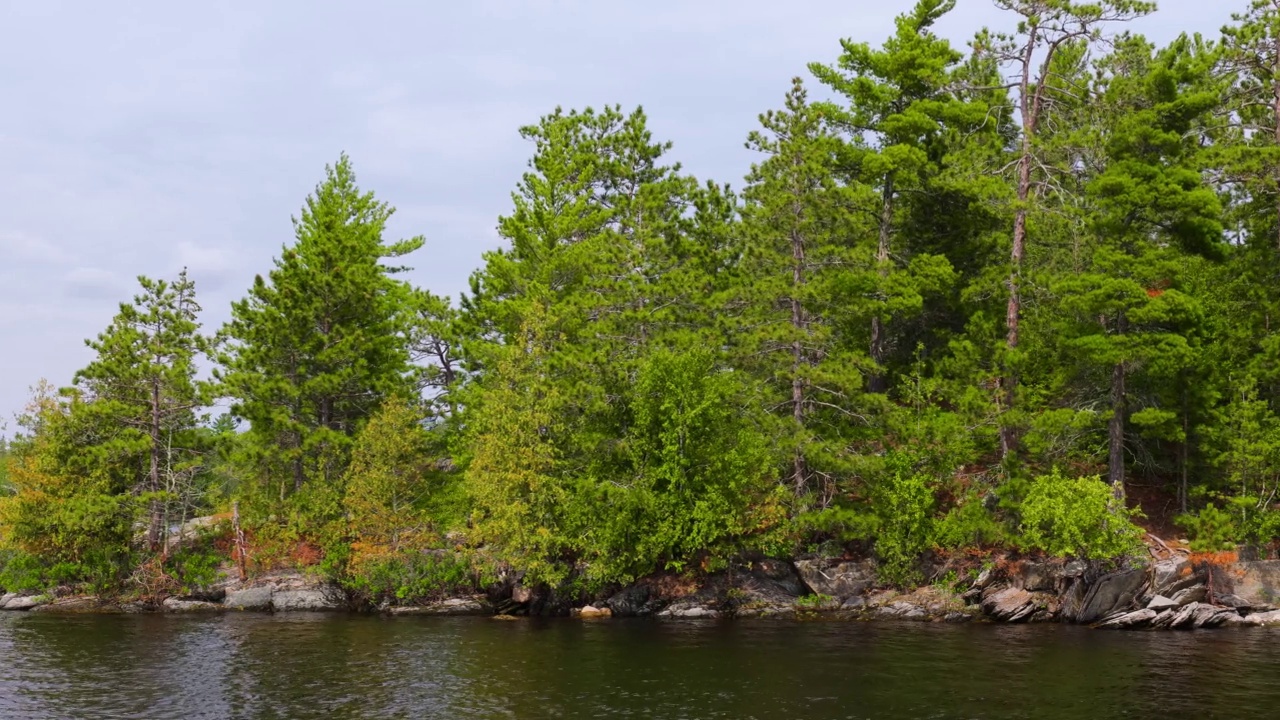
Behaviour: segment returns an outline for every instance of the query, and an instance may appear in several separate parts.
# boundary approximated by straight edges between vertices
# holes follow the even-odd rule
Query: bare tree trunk
[[[1006,316],[1006,349],[1010,352],[1015,351],[1019,345],[1020,297],[1020,272],[1025,252],[1026,230],[1026,215],[1025,204],[1030,194],[1030,179],[1031,159],[1029,145],[1024,142],[1024,153],[1019,164],[1018,186],[1017,190],[1020,206],[1016,212],[1011,250],[1008,284],[1009,295]],[[1002,382],[1003,405],[1006,411],[1012,410],[1016,401],[1017,375],[1006,359],[1005,373]],[[1007,457],[1015,450],[1017,442],[1017,429],[1005,423],[1001,429],[1000,437],[1002,457]]]
[[[1182,411],[1183,429],[1183,439],[1180,450],[1180,458],[1181,472],[1178,499],[1182,514],[1188,512],[1189,458],[1189,445],[1190,441],[1189,430],[1189,405],[1185,383],[1182,395],[1183,405]]]
[[[887,277],[889,270],[890,251],[894,198],[894,187],[893,176],[886,177],[882,198],[877,255],[877,272],[882,280]],[[883,369],[885,353],[885,330],[882,318],[877,314],[872,317],[870,352],[872,360],[878,368],[869,380],[869,391],[875,393],[884,393],[887,389],[887,382]]]
[[[793,264],[793,286],[791,296],[791,320],[795,334],[792,345],[792,410],[797,429],[803,428],[805,403],[804,380],[801,376],[801,369],[804,364],[804,349],[801,336],[805,327],[805,315],[803,306],[799,297],[799,292],[804,282],[803,272],[805,256],[803,239],[798,233],[792,232],[791,237]],[[794,490],[797,496],[804,494],[807,482],[807,473],[805,460],[801,448],[797,447],[794,458],[793,477]]]
[[[233,501],[232,516],[233,530],[235,538],[235,551],[240,580],[243,581],[247,579],[247,543],[240,522],[239,505],[238,501]]]
[[[1108,434],[1109,444],[1109,479],[1115,496],[1124,498],[1125,465],[1124,450],[1126,403],[1126,391],[1125,387],[1126,373],[1125,363],[1121,361],[1113,366],[1111,389],[1112,417],[1109,422]],[[1126,318],[1122,312],[1117,321],[1117,335],[1123,335],[1126,331]]]
[[[149,491],[156,494],[161,490],[160,473],[160,451],[161,429],[160,406],[160,389],[159,382],[153,380],[151,388],[151,414],[149,432],[150,437],[149,478]],[[151,497],[149,504],[149,521],[147,539],[149,549],[154,550],[161,540],[163,506],[159,497]]]
[[[1275,123],[1274,138],[1276,145],[1280,147],[1280,33],[1274,40],[1272,69],[1273,73],[1273,119]],[[1276,186],[1276,193],[1277,249],[1280,250],[1280,165],[1274,168]],[[1276,6],[1280,11],[1280,2],[1276,2]]]

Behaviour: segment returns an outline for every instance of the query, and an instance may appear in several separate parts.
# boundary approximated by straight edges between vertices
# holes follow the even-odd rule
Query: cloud
[[[127,300],[128,284],[116,273],[103,268],[89,267],[78,267],[66,273],[62,280],[66,295],[87,300],[109,300],[120,301]]]
[[[175,263],[178,269],[186,268],[190,278],[196,282],[198,292],[215,291],[224,288],[235,274],[237,267],[227,246],[207,246],[184,240],[178,243],[175,250]]]
[[[0,253],[10,262],[27,262],[45,264],[64,264],[74,261],[74,256],[69,251],[42,238],[19,231],[0,231]]]

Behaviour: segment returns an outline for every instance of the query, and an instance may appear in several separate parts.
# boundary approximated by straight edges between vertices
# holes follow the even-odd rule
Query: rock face
[[[671,618],[692,618],[703,619],[719,617],[720,613],[716,610],[705,606],[695,601],[676,601],[658,613],[656,617]]]
[[[345,605],[343,598],[328,588],[312,588],[308,589],[280,590],[273,592],[271,602],[273,609],[278,612],[299,611],[330,611],[344,609]]]
[[[1225,604],[1255,612],[1280,609],[1280,560],[1260,560],[1262,561],[1239,562],[1221,569],[1213,574],[1212,585],[1215,590],[1216,599]]]
[[[165,599],[162,604],[163,609],[168,612],[181,613],[214,612],[219,612],[227,609],[223,604],[197,600],[190,600],[170,597]]]
[[[389,608],[392,615],[425,615],[446,616],[493,615],[493,607],[482,597],[452,598],[422,606],[406,606]]]
[[[6,594],[4,598],[3,604],[0,609],[11,611],[26,611],[45,604],[52,602],[52,597],[45,595],[26,596],[14,594]]]
[[[1091,623],[1115,613],[1132,607],[1137,599],[1146,581],[1146,573],[1141,569],[1132,569],[1106,574],[1099,578],[1086,590],[1078,608],[1072,608],[1064,613],[1069,620],[1080,623]]]
[[[228,609],[251,611],[268,611],[272,609],[274,589],[268,585],[261,585],[227,592],[224,604]]]
[[[846,598],[863,594],[875,586],[877,577],[875,565],[867,560],[861,562],[825,560],[799,560],[793,563],[800,578],[812,594],[826,595],[835,598]]]
[[[117,613],[122,611],[118,605],[106,603],[94,596],[80,596],[60,599],[53,602],[36,605],[29,610],[34,613],[79,614]]]

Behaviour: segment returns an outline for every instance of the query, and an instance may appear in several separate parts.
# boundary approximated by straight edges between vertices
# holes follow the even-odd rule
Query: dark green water
[[[240,614],[203,618],[163,616],[59,617],[0,612],[0,718],[632,718],[1143,718],[1280,718],[1280,630],[1230,630],[1181,633],[1113,633],[1069,627],[822,622],[697,622],[452,619]]]

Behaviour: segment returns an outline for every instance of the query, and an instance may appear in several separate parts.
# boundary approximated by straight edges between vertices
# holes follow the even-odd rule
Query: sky
[[[449,3],[406,0],[223,0],[215,3],[0,0],[0,421],[10,421],[41,377],[62,386],[93,357],[83,341],[101,331],[137,288],[136,276],[171,277],[185,266],[196,283],[207,330],[227,320],[230,306],[292,239],[291,218],[340,152],[349,153],[361,185],[398,209],[389,226],[393,238],[425,235],[426,247],[407,258],[412,282],[456,299],[485,252],[502,244],[494,228],[532,151],[516,131],[557,107],[644,106],[655,137],[675,143],[671,157],[696,176],[739,185],[753,158],[742,144],[760,112],[779,106],[793,76],[805,76],[808,62],[835,60],[841,38],[879,43],[891,33],[894,16],[910,9],[911,0],[483,0]],[[1158,13],[1128,27],[1165,42],[1185,30],[1214,35],[1247,1],[1164,0]],[[1013,20],[987,0],[960,0],[938,30],[960,45],[981,28],[1011,29]]]

